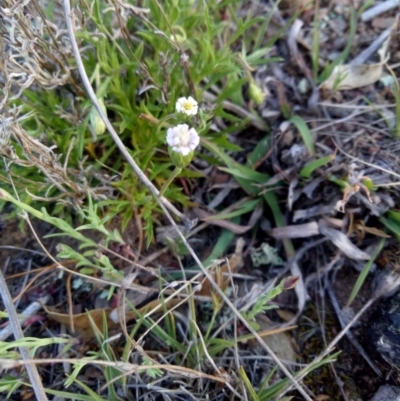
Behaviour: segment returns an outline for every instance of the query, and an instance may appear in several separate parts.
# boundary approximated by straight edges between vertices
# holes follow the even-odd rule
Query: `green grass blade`
[[[311,155],[315,155],[315,151],[314,142],[312,135],[308,127],[304,121],[300,116],[296,115],[295,115],[291,117],[289,121],[296,126],[303,140],[306,147]]]
[[[204,221],[219,220],[224,220],[231,219],[231,218],[239,216],[252,211],[259,205],[260,201],[259,199],[252,199],[254,200],[249,200],[243,204],[240,208],[231,212],[222,213],[215,215],[210,216],[203,219]]]
[[[303,178],[307,179],[311,177],[312,173],[317,169],[331,162],[334,157],[334,155],[329,156],[323,157],[306,164],[302,169],[300,172],[300,177]]]
[[[377,248],[373,255],[367,262],[359,275],[350,295],[348,300],[346,306],[350,306],[350,305],[353,301],[359,292],[369,272],[372,265],[376,258],[380,253],[383,248],[386,241],[383,237],[379,243]]]
[[[389,229],[392,233],[396,235],[396,236],[400,241],[400,222],[399,222],[391,217],[388,218],[388,219],[384,217],[380,217],[380,221],[385,225],[387,229]]]
[[[239,368],[239,373],[249,393],[250,397],[252,401],[260,401],[260,399],[257,394],[250,381],[248,378],[244,369],[241,365]]]
[[[62,399],[78,401],[110,401],[110,400],[98,397],[94,398],[91,396],[85,395],[83,394],[71,393],[63,391],[49,389],[45,389],[45,392],[49,394],[54,395],[61,398]]]

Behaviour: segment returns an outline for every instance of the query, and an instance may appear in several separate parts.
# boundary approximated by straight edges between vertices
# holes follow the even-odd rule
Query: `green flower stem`
[[[208,340],[211,333],[211,331],[214,325],[216,317],[220,309],[219,307],[217,310],[214,310],[211,320],[208,327],[207,332],[204,338],[207,343],[207,339]]]
[[[182,168],[176,167],[172,173],[165,183],[163,185],[160,191],[159,196],[159,197],[163,196],[164,193],[174,179],[182,172]]]

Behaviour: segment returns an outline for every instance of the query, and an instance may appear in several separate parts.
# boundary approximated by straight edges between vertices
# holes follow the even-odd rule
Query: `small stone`
[[[371,400],[372,401],[400,401],[400,387],[388,385],[382,385],[378,390],[374,396]]]

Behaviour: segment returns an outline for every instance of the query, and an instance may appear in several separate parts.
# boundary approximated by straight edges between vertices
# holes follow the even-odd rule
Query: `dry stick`
[[[351,327],[361,316],[373,303],[377,298],[375,297],[368,300],[368,301],[353,318],[341,331],[331,342],[321,354],[317,357],[305,368],[301,371],[297,373],[296,379],[300,380],[306,376],[309,372],[311,366],[318,363],[333,350],[337,343],[338,343]],[[292,389],[293,384],[283,391],[276,399],[280,399],[286,393]]]
[[[127,151],[119,137],[115,131],[107,117],[101,108],[94,92],[90,84],[84,68],[75,37],[70,14],[71,12],[69,0],[64,0],[64,8],[68,32],[70,37],[72,49],[75,57],[80,75],[86,90],[101,118],[104,122],[111,136],[123,155],[141,180],[147,187],[159,203],[162,209],[176,231],[200,268],[215,289],[226,303],[258,341],[261,345],[268,353],[289,379],[306,400],[312,401],[310,397],[295,379],[276,355],[272,351],[235,307],[225,294],[215,282],[210,274],[205,268],[182,233],[179,229],[174,220],[166,208],[168,208],[183,219],[186,219],[184,215],[177,211],[166,199],[158,197],[158,191],[135,162]]]
[[[337,148],[341,153],[350,158],[356,161],[368,166],[384,172],[394,176],[398,178],[400,178],[400,174],[398,174],[395,172],[373,164],[365,161],[361,159],[356,157],[349,154],[339,147],[337,143],[333,140],[334,143]]]
[[[108,131],[122,154],[139,178],[150,191],[155,198],[159,199],[160,203],[181,219],[187,221],[187,217],[178,210],[164,197],[158,197],[159,193],[158,189],[153,184],[143,172],[134,160],[127,150],[116,131],[114,129],[100,105],[98,101],[95,93],[89,81],[80,55],[72,24],[69,0],[63,0],[66,19],[67,28],[70,38],[72,49],[82,81],[88,95],[106,126]]]
[[[352,60],[349,63],[349,65],[357,65],[364,64],[372,55],[373,54],[380,48],[385,41],[390,35],[394,27],[393,25],[392,25],[380,34],[380,35],[369,47],[364,50],[357,56]]]
[[[8,315],[10,323],[13,329],[13,333],[16,340],[20,340],[24,338],[24,336],[10,293],[2,272],[0,269],[0,293]],[[26,363],[26,369],[32,386],[37,400],[40,401],[47,401],[48,399],[43,387],[42,382],[37,369],[35,363]],[[19,349],[21,356],[24,361],[28,361],[31,359],[29,354],[29,350],[25,347],[19,347]]]
[[[48,303],[47,302],[49,298],[50,297],[46,296],[42,298],[41,298],[37,301],[32,302],[29,306],[20,313],[20,317],[18,319],[20,324],[22,324],[31,317],[35,315],[42,307],[42,304]],[[8,339],[7,338],[13,334],[13,327],[10,323],[9,325],[4,328],[5,329],[0,330],[0,341],[4,341]]]
[[[378,15],[395,8],[398,8],[400,4],[399,0],[387,0],[372,7],[362,13],[361,17],[361,21],[364,22],[370,21]]]
[[[205,268],[185,237],[177,226],[174,220],[166,208],[168,208],[183,219],[187,219],[178,211],[164,198],[158,198],[158,191],[143,172],[141,170],[127,151],[119,137],[101,108],[89,81],[80,55],[73,28],[70,13],[71,13],[69,0],[63,0],[65,14],[67,27],[71,42],[72,50],[75,57],[80,75],[86,90],[95,107],[106,126],[111,136],[123,155],[147,188],[148,188],[158,202],[163,211],[178,234],[184,244],[204,274],[221,297],[240,320],[268,353],[292,383],[292,384],[303,396],[308,401],[313,401],[310,397],[280,360],[273,352],[241,314],[237,310],[225,294],[215,282],[210,274]]]
[[[349,340],[356,349],[378,376],[382,378],[382,373],[376,365],[366,353],[358,341],[350,330],[346,334]],[[328,280],[326,287],[332,304],[337,315],[337,317],[342,328],[345,326],[344,321],[342,317],[342,312],[339,305],[332,287]]]

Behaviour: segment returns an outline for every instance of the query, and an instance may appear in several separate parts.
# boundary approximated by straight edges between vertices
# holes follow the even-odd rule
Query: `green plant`
[[[253,68],[274,60],[267,57],[271,47],[286,27],[282,27],[267,43],[263,39],[273,12],[265,19],[250,13],[240,18],[241,2],[235,0],[217,1],[145,0],[139,6],[124,2],[81,0],[73,1],[73,13],[66,12],[68,22],[72,19],[74,35],[65,33],[62,21],[57,20],[57,2],[51,2],[47,10],[42,10],[35,0],[31,2],[37,14],[25,12],[23,3],[12,6],[10,0],[6,0],[13,18],[13,24],[0,28],[4,42],[0,43],[8,61],[0,65],[5,82],[0,108],[1,180],[0,200],[13,204],[27,221],[27,213],[59,230],[54,236],[64,236],[75,241],[74,246],[58,244],[58,258],[76,260],[77,274],[106,286],[109,300],[118,287],[121,299],[125,289],[123,272],[115,267],[111,259],[113,244],[126,245],[118,231],[107,226],[114,217],[121,218],[123,230],[135,217],[142,225],[148,246],[153,242],[154,226],[160,224],[162,204],[169,201],[184,207],[193,205],[180,185],[204,176],[189,164],[197,159],[219,167],[234,177],[247,195],[235,203],[229,211],[219,213],[209,219],[228,219],[239,223],[239,217],[268,206],[278,228],[286,224],[274,191],[263,192],[263,186],[271,177],[256,170],[271,146],[269,136],[262,138],[243,165],[226,153],[242,151],[239,145],[229,142],[228,136],[250,124],[266,134],[269,128],[253,107],[264,100],[263,91],[253,77]],[[102,367],[109,399],[118,400],[117,386],[125,387],[127,372],[158,379],[164,371],[212,380],[223,379],[201,372],[207,361],[218,372],[213,358],[237,343],[211,336],[217,316],[228,304],[254,335],[258,335],[248,323],[270,307],[270,300],[288,286],[286,281],[258,300],[244,319],[217,286],[211,294],[213,313],[209,326],[203,331],[199,328],[195,292],[199,275],[187,280],[183,269],[179,272],[180,286],[173,295],[187,291],[181,303],[189,305],[183,334],[177,330],[176,318],[169,308],[163,285],[167,284],[175,289],[175,284],[159,277],[162,318],[155,318],[152,311],[136,315],[136,322],[130,333],[124,333],[127,343],[119,356],[109,343],[106,318],[101,332],[94,323],[93,329],[100,348],[78,360],[66,360],[74,365],[71,375],[64,382],[65,387],[74,384],[88,395],[75,394],[47,389],[48,393],[77,400],[104,400],[77,377],[82,369],[92,362]],[[134,340],[138,335],[142,341],[147,336],[163,344],[169,353],[168,363],[158,363],[143,352],[142,342]],[[125,151],[136,163],[148,181],[160,190],[157,197],[124,160],[120,147],[107,132],[109,121],[114,127]],[[310,153],[315,153],[313,139],[303,120],[295,115],[291,120],[298,128]],[[226,253],[233,234],[225,231],[220,237],[209,259]],[[0,387],[11,394],[21,383],[6,378]],[[87,76],[95,96],[89,100],[81,86]],[[283,240],[287,259],[295,254],[290,240]],[[270,394],[275,395],[291,382],[285,378]],[[135,350],[141,357],[138,365],[131,364],[128,359]],[[217,131],[212,128],[217,120],[222,120],[226,127]],[[318,165],[314,164],[302,173],[308,177]],[[74,37],[78,39],[78,54],[73,55]],[[250,100],[248,104],[245,94],[248,85]],[[11,19],[0,14],[7,25]],[[101,237],[100,241],[91,238],[94,233]],[[204,147],[200,152],[195,148],[199,143]],[[183,213],[177,212],[178,216],[186,223]],[[289,378],[291,374],[280,364]],[[268,399],[264,393],[256,397]],[[168,278],[179,276],[175,271]],[[85,75],[80,69],[81,58]]]
[[[210,135],[209,129],[212,117],[220,117],[231,121],[232,127],[247,124],[223,108],[227,98],[240,110],[243,104],[242,89],[251,77],[248,69],[271,60],[266,57],[272,43],[265,47],[261,46],[260,36],[266,27],[261,18],[249,14],[243,20],[235,16],[240,3],[194,2],[177,1],[162,5],[153,1],[145,1],[130,14],[128,5],[113,3],[109,9],[107,1],[84,2],[75,2],[86,22],[77,28],[85,68],[103,108],[137,164],[171,201],[188,205],[188,198],[172,180],[178,174],[186,181],[200,176],[191,169],[177,170],[171,175],[171,163],[164,146],[167,128],[189,120],[174,110],[179,97],[190,95],[197,100],[206,99],[211,90],[218,94],[211,109],[199,108],[199,114],[190,122],[202,136],[206,135],[221,149],[238,149],[225,139],[229,130]],[[41,77],[23,84],[23,89],[13,97],[6,96],[2,105],[3,124],[8,134],[3,140],[6,146],[2,148],[3,167],[9,163],[11,176],[18,176],[17,191],[21,200],[27,204],[57,201],[53,211],[68,220],[71,212],[61,206],[79,204],[90,194],[103,215],[122,217],[123,229],[135,212],[143,219],[148,245],[153,238],[154,214],[161,210],[118,153],[100,118],[86,98],[76,78],[74,60],[67,56],[71,53],[61,45],[61,39],[56,41],[45,20],[54,18],[55,5],[40,11],[45,30],[32,29],[31,36],[38,37],[42,47],[27,37],[27,43],[32,53],[53,60],[60,74],[50,78],[50,67],[39,63],[34,56],[28,59]],[[29,18],[18,8],[14,11],[17,22],[15,28],[19,34],[27,36],[20,26],[29,24]],[[10,76],[23,70],[23,65],[7,63],[3,72]],[[225,13],[239,25],[234,32],[220,13]],[[8,50],[8,57],[21,55],[22,47],[14,46]],[[249,40],[247,33],[250,29],[258,39],[256,44]],[[7,173],[2,172],[1,181],[10,182]],[[10,39],[10,33],[5,31],[6,44]],[[115,38],[115,30],[120,28],[120,35]],[[8,117],[15,106],[13,117]],[[119,14],[117,21],[112,17]],[[8,84],[14,84],[11,77]]]

